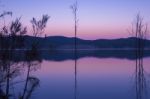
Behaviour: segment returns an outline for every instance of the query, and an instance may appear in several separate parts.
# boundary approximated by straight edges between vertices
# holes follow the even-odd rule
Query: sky
[[[150,11],[149,13],[150,5],[150,0],[78,0],[78,20],[79,18],[78,27],[78,37],[84,39],[97,39],[104,38],[108,39],[121,38],[125,38],[131,36],[131,34],[127,31],[131,29],[131,24],[133,21],[137,13],[139,13],[143,16],[146,23],[150,23]],[[34,17],[38,19],[44,14],[48,14],[51,17],[48,22],[45,30],[45,34],[48,36],[65,36],[70,37],[74,36],[74,26],[73,15],[71,10],[70,7],[74,2],[74,0],[0,0],[1,1],[0,5],[0,12],[7,11],[12,11],[13,13],[13,18],[7,18],[13,20],[17,17],[21,17],[21,20],[24,25],[28,27],[29,31],[28,32],[29,35],[32,35],[31,25],[30,20]]]

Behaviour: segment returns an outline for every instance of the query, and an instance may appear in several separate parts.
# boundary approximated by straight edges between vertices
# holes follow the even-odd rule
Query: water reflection
[[[148,99],[147,94],[147,84],[146,79],[145,72],[143,64],[143,58],[141,57],[139,58],[137,58],[136,61],[136,67],[135,78],[136,92],[136,99]]]
[[[144,41],[143,40],[139,40],[137,44],[137,50],[135,51],[136,53],[136,61],[135,59],[136,63],[135,77],[135,81],[136,93],[136,99],[148,99],[147,90],[148,92],[147,87],[147,82],[146,73],[144,68],[144,64],[143,60],[144,62],[143,56],[144,58]]]
[[[26,75],[25,83],[23,91],[23,93],[20,97],[20,99],[28,99],[32,96],[31,95],[36,88],[36,86],[37,88],[40,83],[40,81],[37,77],[31,76],[31,71],[35,70],[34,71],[37,69],[38,64],[40,64],[40,62],[36,61],[32,62],[28,62],[27,65],[27,69],[28,67]]]
[[[0,99],[39,99],[44,98],[44,99],[48,98],[53,99],[113,99],[148,99],[149,95],[148,91],[148,87],[146,71],[150,73],[148,65],[150,58],[143,59],[143,57],[139,57],[135,60],[124,59],[112,58],[99,58],[93,57],[77,58],[63,61],[45,60],[41,59],[43,58],[41,53],[36,54],[31,51],[27,51],[25,59],[18,60],[18,59],[1,58],[0,61]],[[131,75],[132,77],[134,72],[134,84],[135,88],[133,91],[133,82],[131,82]]]
[[[75,74],[74,72],[75,78],[75,82],[74,95],[74,99],[77,99],[77,87],[78,89],[77,84],[78,86],[77,79],[77,55],[75,55]],[[77,54],[77,53],[76,52],[76,54]]]
[[[11,50],[7,50],[2,52],[1,51],[0,59],[1,57],[0,61],[0,65],[1,77],[0,86],[1,86],[0,88],[1,92],[0,97],[6,99],[10,98],[8,97],[11,96],[10,89],[11,86],[13,85],[12,82],[13,79],[21,73],[19,72],[20,68],[18,67],[18,63],[16,62],[11,61],[12,57],[12,52]]]
[[[24,89],[23,93],[20,97],[20,99],[28,99],[32,96],[31,95],[36,88],[37,87],[39,86],[40,82],[40,81],[37,77],[33,76],[31,76],[31,72],[34,71],[35,71],[39,68],[42,61],[40,59],[40,53],[36,53],[36,51],[34,51],[30,50],[32,51],[28,51],[26,52],[27,56],[26,54],[26,61],[27,59],[26,63],[27,71],[26,75],[27,73],[24,87]]]
[[[26,57],[24,61],[14,61],[14,56],[15,50],[6,50],[0,53],[1,58],[0,56],[0,99],[28,99],[32,96],[31,95],[36,88],[39,84],[40,81],[39,80],[37,77],[31,76],[31,72],[34,70],[35,71],[39,68],[41,61],[42,60],[37,60],[37,57],[39,56],[34,57],[35,54],[34,54],[31,52],[24,56]],[[20,93],[16,93],[15,85],[16,86],[21,83],[23,85],[24,83],[24,86]],[[21,76],[24,71],[26,71],[27,69],[26,78],[23,80],[16,80],[18,76]]]

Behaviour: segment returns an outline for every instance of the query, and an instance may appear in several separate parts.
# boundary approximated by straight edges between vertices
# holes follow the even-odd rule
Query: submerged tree
[[[75,65],[75,88],[74,93],[75,91],[74,95],[74,99],[78,98],[77,97],[77,34],[78,22],[78,18],[77,14],[78,10],[78,4],[77,0],[76,0],[74,4],[72,6],[71,4],[71,9],[73,14],[74,20],[74,32],[75,36],[74,41],[74,51]]]
[[[37,77],[32,77],[30,74],[31,71],[39,66],[41,62],[40,53],[38,50],[40,43],[38,40],[34,40],[32,43],[31,48],[31,50],[26,51],[26,56],[25,58],[27,62],[27,75],[24,88],[22,95],[21,94],[20,99],[28,99],[30,98],[32,93],[39,84],[39,79],[35,78]],[[34,17],[31,21],[33,30],[33,36],[36,37],[40,37],[44,32],[46,25],[48,21],[49,17],[48,15],[43,15],[42,19],[40,20],[36,20]]]
[[[18,18],[14,21],[12,21],[10,25],[3,24],[5,25],[1,28],[0,33],[0,59],[1,63],[0,66],[1,70],[4,75],[2,77],[2,81],[5,82],[6,82],[5,85],[6,90],[4,91],[3,92],[3,97],[5,97],[7,99],[12,96],[10,92],[10,87],[12,79],[18,75],[18,68],[17,65],[19,64],[13,61],[14,59],[15,49],[19,47],[24,45],[24,41],[22,37],[25,33],[26,35],[26,27],[23,27],[21,21],[20,23],[20,18]],[[4,15],[10,14],[12,13],[5,13],[2,15],[4,18]]]
[[[143,59],[145,46],[145,42],[148,30],[147,29],[147,25],[148,24],[144,23],[143,16],[142,18],[140,14],[137,14],[136,19],[135,17],[135,21],[132,27],[132,31],[131,33],[136,37],[135,40],[135,47],[136,59],[136,63],[135,78],[136,95],[136,99],[145,99],[146,97],[147,89],[146,84],[147,86],[146,81],[145,72],[143,64]]]
[[[14,87],[13,85],[18,83],[18,82],[13,82],[14,78],[21,74],[22,67],[24,63],[22,64],[19,62],[15,60],[15,55],[17,54],[16,49],[19,48],[24,47],[24,36],[27,32],[27,28],[25,26],[24,28],[21,22],[20,23],[21,18],[17,18],[9,24],[6,24],[5,21],[5,16],[8,15],[12,16],[12,12],[2,12],[4,13],[0,14],[0,20],[1,18],[3,22],[4,20],[4,24],[0,24],[3,26],[0,29],[0,99],[8,99],[12,98],[17,99],[21,98],[22,99],[28,99],[30,98],[32,93],[39,84],[39,79],[30,75],[31,70],[36,68],[38,67],[37,65],[42,61],[37,61],[32,62],[33,57],[27,58],[32,60],[28,60],[27,65],[28,65],[28,69],[27,78],[25,82],[25,88],[27,92],[24,92],[22,96],[14,95],[17,93],[13,93],[15,89],[13,89]],[[33,23],[36,29],[34,30],[38,29],[35,32],[34,36],[38,37],[38,34],[42,33],[45,27],[46,27],[47,17],[48,16],[43,16],[42,20],[41,21],[37,21],[34,19],[33,18]],[[20,84],[21,81],[19,81]]]

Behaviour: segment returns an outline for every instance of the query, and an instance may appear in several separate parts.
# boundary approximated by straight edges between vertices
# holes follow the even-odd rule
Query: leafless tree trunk
[[[74,46],[75,61],[75,92],[74,90],[75,93],[74,98],[76,99],[77,97],[77,48],[78,50],[77,45],[77,31],[78,25],[77,27],[78,23],[78,19],[77,15],[78,9],[78,4],[77,0],[76,0],[74,4],[72,6],[71,4],[71,9],[73,13],[74,19],[74,34],[75,32],[74,44],[75,48]]]
[[[135,45],[136,59],[136,68],[135,77],[136,93],[136,98],[139,99],[145,99],[147,90],[146,89],[146,80],[144,71],[143,60],[144,50],[145,46],[145,42],[147,34],[147,25],[148,24],[144,23],[143,19],[140,14],[137,14],[136,19],[135,17],[135,21],[132,28],[132,34],[136,37],[135,41]]]
[[[145,43],[146,42],[144,42],[146,38],[148,32],[148,28],[146,27],[148,27],[146,23],[144,23],[144,20],[142,16],[138,13],[133,24],[132,23],[132,28],[131,35],[132,33],[135,38],[136,36],[136,49],[139,50],[143,50],[143,49],[145,46],[144,47]]]
[[[74,26],[75,40],[75,51],[77,48],[77,31],[78,19],[77,15],[78,9],[78,4],[77,0],[76,0],[74,4],[72,6],[71,4],[71,9],[73,13],[74,19]]]

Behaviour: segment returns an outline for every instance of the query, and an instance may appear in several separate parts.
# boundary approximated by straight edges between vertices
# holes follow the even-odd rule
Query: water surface
[[[9,82],[13,83],[13,84],[10,88],[10,94],[11,94],[17,99],[16,96],[17,97],[21,94],[23,94],[25,89],[27,91],[24,96],[28,96],[27,92],[31,91],[29,98],[30,99],[149,99],[150,97],[149,89],[150,87],[149,83],[150,79],[150,68],[149,66],[150,62],[150,58],[148,57],[144,58],[143,60],[142,69],[136,65],[136,60],[134,59],[120,58],[106,57],[108,58],[89,56],[85,56],[87,57],[82,57],[76,60],[72,59],[58,60],[42,60],[41,62],[33,61],[25,63],[23,62],[19,62],[20,66],[19,67],[18,76],[14,77],[15,78]],[[26,84],[29,85],[25,87],[26,83],[26,80],[30,81]],[[140,73],[141,73],[142,71],[142,75],[136,75]],[[76,61],[76,65],[75,67],[75,63]],[[28,76],[28,72],[29,70],[29,74]],[[28,79],[26,78],[30,78],[30,80]],[[5,87],[2,88],[5,89]]]

